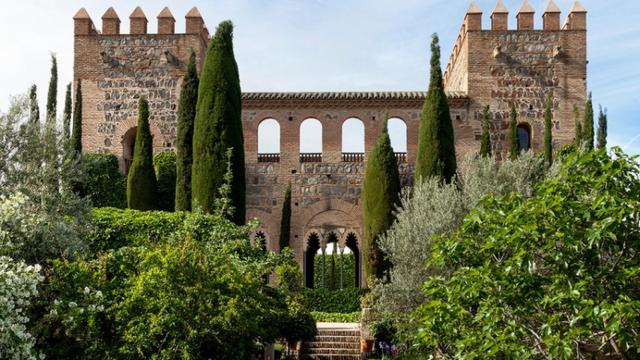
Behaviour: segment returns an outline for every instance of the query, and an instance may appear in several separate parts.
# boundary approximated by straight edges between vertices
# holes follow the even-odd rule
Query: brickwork
[[[292,183],[291,246],[299,263],[303,268],[308,238],[316,233],[322,247],[333,234],[341,247],[348,246],[347,237],[354,234],[359,247],[362,236],[360,198],[366,155],[373,147],[382,126],[384,113],[404,121],[407,131],[407,152],[399,166],[403,184],[411,184],[417,146],[420,115],[426,92],[334,92],[330,93],[244,93],[242,119],[244,128],[247,190],[247,218],[257,218],[262,222],[258,231],[266,236],[268,249],[277,251],[283,198],[287,184]],[[508,30],[507,20],[508,10],[499,2],[492,16],[494,30],[482,30],[482,10],[472,4],[465,18],[445,72],[445,87],[448,94],[458,158],[478,151],[481,131],[481,114],[483,106],[490,105],[492,142],[496,156],[501,159],[508,151],[508,116],[512,103],[517,106],[520,121],[530,127],[533,150],[542,148],[544,101],[550,93],[553,97],[554,126],[553,135],[555,148],[572,142],[574,130],[573,105],[583,106],[586,98],[586,10],[576,3],[561,31],[559,10],[552,1],[544,15],[544,30],[533,30],[533,12],[526,2],[520,10],[518,27],[525,30]],[[190,48],[195,50],[200,68],[204,58],[209,34],[196,7],[186,15],[186,34],[174,34],[174,18],[166,7],[158,16],[159,34],[146,34],[147,19],[138,7],[130,16],[133,34],[119,34],[120,21],[112,8],[103,17],[103,34],[98,33],[89,15],[82,8],[74,18],[75,40],[74,82],[83,81],[83,144],[86,152],[111,152],[119,157],[124,171],[127,153],[125,141],[136,124],[137,99],[144,94],[150,101],[150,118],[155,152],[175,146],[176,112],[181,80]],[[300,124],[308,118],[318,119],[322,125],[323,150],[320,162],[302,162],[300,155]],[[351,118],[362,120],[365,130],[365,155],[342,156],[342,123]],[[280,156],[263,156],[258,160],[258,132],[260,123],[267,119],[275,119],[280,125]]]

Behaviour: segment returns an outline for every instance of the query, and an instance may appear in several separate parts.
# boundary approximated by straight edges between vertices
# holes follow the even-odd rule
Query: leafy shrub
[[[361,312],[342,313],[312,311],[311,314],[316,322],[342,322],[355,323],[360,322]]]
[[[96,259],[56,260],[48,282],[43,286],[44,294],[40,312],[44,314],[36,326],[42,340],[39,345],[49,358],[99,358],[128,359],[132,358],[181,359],[249,359],[258,344],[267,344],[284,337],[294,341],[315,336],[315,322],[297,294],[286,287],[270,288],[264,284],[263,278],[274,270],[281,275],[289,272],[296,264],[291,252],[281,254],[265,253],[258,247],[252,245],[248,235],[251,228],[237,226],[219,216],[191,214],[182,216],[183,220],[173,232],[157,231],[162,236],[154,242],[147,241],[141,246],[114,249],[103,252]]]
[[[311,289],[304,289],[302,293],[311,311],[334,313],[351,313],[360,311],[360,301],[366,290],[355,288],[346,288],[341,290]]]
[[[85,196],[90,197],[93,207],[105,207],[126,208],[126,177],[119,172],[118,161],[117,157],[110,153],[89,153],[83,155],[83,163],[86,175],[83,185]]]
[[[610,157],[605,151],[568,154],[557,174],[538,185],[534,196],[528,199],[519,194],[486,197],[465,219],[461,229],[441,238],[434,244],[429,266],[441,270],[446,269],[448,276],[431,276],[424,285],[424,295],[427,300],[414,314],[420,328],[416,333],[415,342],[429,352],[445,358],[467,359],[484,358],[638,358],[640,354],[640,247],[640,231],[638,225],[638,211],[640,204],[640,165],[617,149]]]
[[[340,255],[339,253],[324,254],[325,261],[324,270],[324,278],[323,280],[322,262],[323,254],[317,254],[314,259],[314,286],[317,288],[322,288],[330,290],[340,290],[340,282],[341,260],[342,262],[342,280],[344,288],[355,287],[356,272],[355,265],[355,257],[353,253]]]
[[[188,214],[183,212],[173,213],[158,211],[142,211],[126,209],[104,208],[92,209],[91,216],[92,229],[87,237],[87,243],[91,252],[95,254],[100,251],[119,248],[127,246],[136,246],[145,245],[168,237],[181,229]]]
[[[164,151],[155,155],[154,160],[154,166],[157,180],[158,198],[158,209],[166,211],[174,211],[175,205],[176,177],[176,154],[172,151]]]

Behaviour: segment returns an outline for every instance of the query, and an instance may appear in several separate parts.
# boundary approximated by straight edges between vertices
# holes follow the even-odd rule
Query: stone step
[[[314,355],[318,354],[329,355],[360,355],[360,348],[354,349],[346,349],[324,348],[302,348],[301,353],[303,355]]]
[[[358,350],[360,347],[360,342],[331,342],[313,341],[311,342],[307,342],[303,344],[303,348],[322,348],[343,349],[354,349]]]
[[[319,328],[318,331],[318,336],[360,336],[360,331],[357,329],[325,329]]]
[[[314,355],[302,355],[301,354],[300,359],[305,360],[358,360],[362,359],[361,355],[340,355],[320,354],[316,354]]]
[[[314,339],[314,341],[329,342],[359,342],[360,340],[360,336],[343,336],[323,335],[317,335]]]

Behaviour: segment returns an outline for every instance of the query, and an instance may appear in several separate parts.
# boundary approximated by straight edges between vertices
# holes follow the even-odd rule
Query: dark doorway
[[[346,240],[346,246],[350,249],[353,254],[355,262],[355,287],[358,288],[360,287],[360,279],[361,269],[360,260],[360,256],[357,244],[357,236],[353,233],[349,233]]]
[[[316,233],[312,233],[309,237],[307,241],[307,248],[304,259],[305,277],[305,283],[306,287],[310,288],[314,288],[314,273],[315,257],[317,253],[320,248],[320,241],[318,236]]]
[[[137,131],[137,127],[130,128],[124,135],[122,143],[123,145],[124,172],[125,175],[128,175],[129,170],[133,161],[134,152],[135,148],[135,143]]]
[[[517,126],[518,139],[521,151],[528,151],[531,147],[531,129],[529,125],[525,123],[522,123]]]

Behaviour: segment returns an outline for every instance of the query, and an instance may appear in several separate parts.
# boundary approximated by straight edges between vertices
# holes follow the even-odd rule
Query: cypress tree
[[[65,102],[64,106],[63,119],[63,137],[66,142],[70,139],[70,131],[72,111],[72,102],[71,87],[71,83],[69,83],[66,88]]]
[[[582,132],[582,142],[584,143],[587,150],[593,150],[594,146],[594,119],[592,98],[592,94],[590,93],[585,107],[584,122]]]
[[[598,123],[597,140],[597,148],[602,149],[606,148],[607,144],[608,122],[607,118],[606,109],[603,112],[602,106],[600,106],[599,111]]]
[[[281,224],[280,231],[280,236],[279,243],[281,251],[290,245],[290,234],[291,210],[291,183],[289,183],[285,194],[283,203]]]
[[[552,116],[553,118],[552,109],[552,99],[550,95],[545,105],[544,126],[544,159],[547,166],[551,166],[553,162],[552,134]]]
[[[71,139],[71,148],[77,153],[81,155],[82,151],[82,96],[81,81],[79,80],[77,84],[75,96],[74,108],[73,115],[73,125]]]
[[[365,271],[367,278],[374,276],[379,279],[383,278],[388,269],[390,264],[384,259],[384,255],[378,244],[378,238],[387,231],[392,224],[394,219],[393,211],[399,200],[400,183],[397,160],[391,145],[386,123],[378,138],[375,146],[369,155],[366,166],[362,195],[364,236],[363,252],[365,263]]]
[[[37,97],[37,87],[35,84],[31,86],[29,94],[30,114],[30,124],[39,126],[39,122],[40,114],[38,102]]]
[[[193,158],[193,133],[198,95],[198,89],[199,81],[196,66],[196,56],[192,49],[186,72],[183,79],[179,103],[178,113],[177,146],[176,172],[175,207],[176,211],[191,211],[191,181]]]
[[[226,151],[232,149],[232,166],[231,197],[234,209],[233,219],[236,224],[243,224],[245,216],[245,181],[244,144],[241,117],[241,95],[238,70],[233,51],[233,24],[228,20],[219,25],[215,35],[210,42],[199,84],[196,115],[194,125],[192,184],[192,206],[201,208],[206,214],[215,211],[215,200],[219,193],[218,189],[223,185],[227,160]]]
[[[46,129],[50,132],[55,130],[57,111],[57,87],[58,83],[57,62],[55,55],[51,55],[51,60],[52,64],[51,69],[51,74],[48,92],[46,108]]]
[[[583,132],[582,123],[580,119],[580,113],[577,105],[573,105],[573,110],[575,117],[575,130],[574,141],[576,148],[580,148],[582,144]]]
[[[456,161],[454,135],[450,114],[447,97],[444,91],[442,72],[440,65],[440,51],[438,35],[434,33],[431,48],[431,70],[428,94],[424,104],[421,117],[415,174],[417,180],[435,176],[440,178],[446,182],[450,182],[456,173]]]
[[[515,104],[513,104],[511,109],[510,118],[509,132],[510,148],[510,159],[513,160],[517,159],[521,152],[520,143],[518,138],[517,123],[517,116],[518,116]]]
[[[483,110],[483,119],[482,130],[481,143],[480,156],[484,158],[491,157],[491,144],[489,124],[489,106],[486,106]]]
[[[129,209],[144,210],[153,210],[157,208],[157,182],[153,164],[153,160],[152,137],[150,131],[148,101],[142,96],[139,101],[138,110],[138,123],[133,156],[133,161],[129,171],[127,182],[127,201]]]

